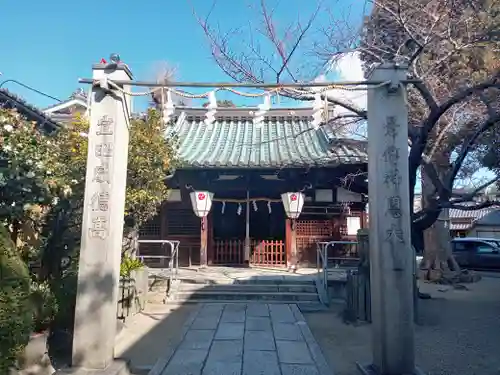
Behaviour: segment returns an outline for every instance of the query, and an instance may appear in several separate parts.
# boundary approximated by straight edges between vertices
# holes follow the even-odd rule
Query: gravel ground
[[[421,285],[421,290],[432,295],[432,300],[420,300],[419,325],[416,326],[416,364],[428,375],[500,375],[500,278],[484,277],[479,283],[467,285],[468,290],[456,290],[451,287],[427,284]],[[352,326],[343,324],[339,316],[340,310],[338,306],[327,312],[315,313],[303,313],[314,335],[336,375],[359,375],[355,363],[369,364],[371,360],[371,333],[369,325]]]

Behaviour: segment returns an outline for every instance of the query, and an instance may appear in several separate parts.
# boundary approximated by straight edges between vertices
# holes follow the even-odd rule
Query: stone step
[[[328,307],[323,304],[319,302],[313,303],[314,302],[306,303],[305,303],[300,302],[296,303],[301,312],[305,313],[312,312],[322,312],[327,311],[330,309]]]
[[[130,371],[130,375],[148,375],[151,370],[153,367],[154,366],[141,367],[136,367],[132,365],[131,364],[129,371]]]
[[[271,277],[267,278],[263,277],[258,278],[242,279],[235,280],[234,284],[241,284],[248,285],[246,284],[269,285],[315,285],[314,279],[310,278],[303,278],[299,276],[295,277],[294,276],[290,276],[283,279],[279,278],[278,279]]]
[[[180,282],[183,284],[191,284],[214,285],[285,285],[289,284],[296,285],[315,285],[314,279],[310,279],[308,278],[304,279],[299,277],[295,278],[296,277],[285,278],[287,279],[269,277],[271,278],[260,278],[238,279],[216,278],[180,278]]]
[[[215,292],[217,291],[224,292],[228,291],[235,292],[246,292],[279,293],[283,292],[292,293],[316,293],[316,286],[308,284],[289,284],[271,285],[263,284],[265,285],[253,284],[239,284],[217,285],[191,284],[187,283],[181,283],[177,291],[211,291]]]
[[[222,302],[226,301],[239,302],[243,302],[247,301],[252,302],[275,303],[320,302],[317,293],[299,292],[262,292],[218,291],[192,290],[190,291],[178,291],[174,293],[167,298],[165,291],[153,292],[148,293],[147,299],[147,303],[152,304],[174,303],[178,304],[194,302]]]
[[[317,293],[275,292],[253,292],[249,291],[245,292],[239,291],[216,291],[195,290],[191,291],[179,291],[172,295],[171,300],[180,301],[178,300],[187,301],[191,299],[202,300],[216,300],[249,301],[259,300],[264,301],[318,301],[318,297]]]
[[[318,300],[310,301],[284,300],[233,300],[213,299],[215,300],[207,299],[189,299],[184,301],[172,300],[166,301],[167,306],[173,305],[194,304],[198,303],[209,304],[215,304],[213,303],[222,304],[239,304],[243,303],[252,304],[298,304],[305,305],[310,304],[315,306],[319,303]]]

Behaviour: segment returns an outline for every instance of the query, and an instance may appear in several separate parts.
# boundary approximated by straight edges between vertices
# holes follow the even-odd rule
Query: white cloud
[[[332,73],[336,76],[336,81],[364,81],[364,75],[360,58],[358,52],[354,52],[345,54],[339,59],[333,62],[328,71]],[[331,97],[340,99],[361,109],[366,109],[367,103],[366,90],[352,90],[333,89],[327,93]],[[350,111],[340,106],[334,109],[337,114],[342,113],[349,113]]]
[[[360,58],[358,52],[344,54],[341,58],[335,60],[322,75],[318,76],[315,80],[317,82],[338,81],[364,81],[364,75]],[[330,98],[334,98],[361,110],[366,109],[367,105],[367,95],[366,90],[353,90],[333,89],[326,92]],[[329,130],[333,135],[339,137],[360,138],[362,139],[366,137],[366,123],[353,123],[351,119],[345,119],[345,121],[341,120],[336,122],[336,125]],[[351,113],[352,112],[341,106],[337,105],[334,109],[334,116]],[[342,122],[345,125],[339,126]],[[352,88],[351,85],[346,88]]]

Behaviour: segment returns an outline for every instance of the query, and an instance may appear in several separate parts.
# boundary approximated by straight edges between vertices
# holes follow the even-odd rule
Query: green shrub
[[[40,333],[46,331],[50,326],[58,310],[58,306],[56,298],[47,281],[43,282],[33,281],[31,283],[31,291],[30,298],[33,310],[34,326],[34,332]]]
[[[18,355],[28,343],[30,335],[33,329],[33,312],[30,302],[30,281],[28,269],[26,265],[22,260],[10,238],[8,231],[0,224],[0,374],[7,374],[10,368],[14,366]]]
[[[122,258],[120,266],[120,276],[123,277],[130,277],[132,271],[143,268],[144,266],[143,262],[141,260],[124,255]]]

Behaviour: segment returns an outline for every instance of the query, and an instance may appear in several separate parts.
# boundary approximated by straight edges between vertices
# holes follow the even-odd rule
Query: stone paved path
[[[293,304],[250,304],[240,303],[226,304],[209,303],[201,305],[186,322],[183,340],[174,352],[159,361],[149,375],[301,375],[325,375],[331,373],[318,345],[297,306]]]

